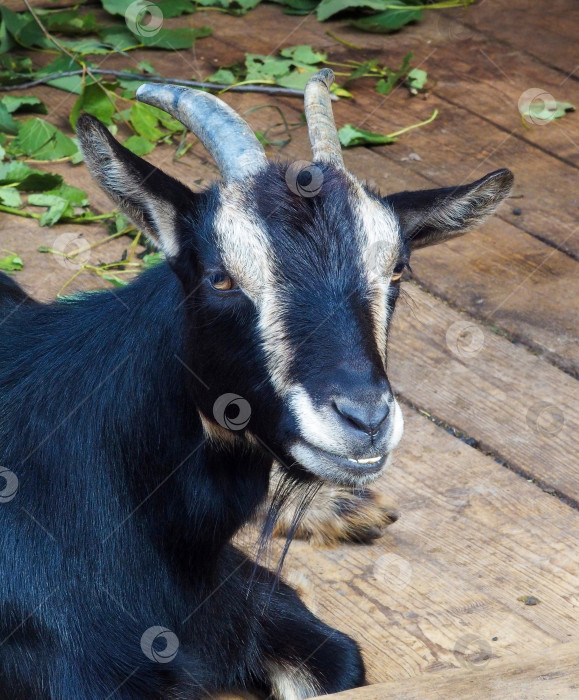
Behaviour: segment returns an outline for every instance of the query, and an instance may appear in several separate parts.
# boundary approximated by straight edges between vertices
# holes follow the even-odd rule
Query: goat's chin
[[[382,475],[390,463],[392,452],[361,460],[356,460],[325,451],[303,440],[298,440],[291,445],[290,454],[305,471],[324,481],[358,488],[366,485],[374,481]]]

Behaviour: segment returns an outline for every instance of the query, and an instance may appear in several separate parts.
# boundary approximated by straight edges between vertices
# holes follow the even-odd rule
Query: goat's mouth
[[[387,466],[390,460],[391,453],[379,454],[372,454],[362,457],[346,457],[321,449],[300,438],[291,445],[290,453],[303,469],[326,481],[358,487],[377,479]]]

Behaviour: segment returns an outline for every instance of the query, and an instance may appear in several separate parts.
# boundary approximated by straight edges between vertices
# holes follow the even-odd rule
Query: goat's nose
[[[373,437],[378,433],[380,428],[387,418],[390,411],[389,405],[386,401],[363,403],[359,403],[344,396],[334,398],[333,403],[335,410],[353,427]]]

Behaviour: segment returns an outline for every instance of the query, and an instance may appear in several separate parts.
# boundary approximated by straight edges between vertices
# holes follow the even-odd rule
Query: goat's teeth
[[[382,459],[382,456],[378,456],[380,457],[368,458],[356,459],[348,458],[349,461],[359,464],[372,464],[376,463]]]

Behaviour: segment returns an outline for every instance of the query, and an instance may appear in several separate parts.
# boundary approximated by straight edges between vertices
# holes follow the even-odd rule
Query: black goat
[[[402,433],[402,417],[386,377],[387,329],[411,250],[459,235],[489,215],[510,190],[513,175],[503,169],[467,186],[379,197],[345,171],[329,103],[330,71],[322,71],[308,83],[305,106],[315,162],[303,166],[271,164],[247,125],[228,106],[206,93],[172,87],[142,86],[138,98],[172,113],[200,137],[218,162],[225,181],[197,194],[119,145],[96,119],[83,115],[77,126],[87,165],[103,189],[166,254],[167,262],[146,272],[125,288],[44,305],[34,302],[4,276],[0,281],[0,462],[5,483],[0,493],[0,698],[14,700],[196,698],[235,688],[289,700],[352,688],[366,682],[358,644],[312,615],[291,588],[248,560],[229,542],[266,499],[274,459],[293,483],[329,482],[361,487],[382,473]]]

